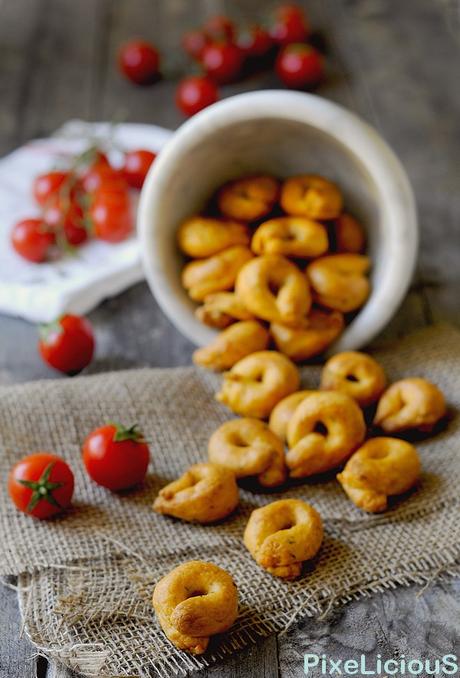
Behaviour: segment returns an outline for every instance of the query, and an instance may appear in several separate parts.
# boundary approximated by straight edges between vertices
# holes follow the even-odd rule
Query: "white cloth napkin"
[[[39,211],[33,200],[31,189],[34,176],[52,170],[59,157],[78,154],[84,150],[92,140],[106,140],[110,137],[116,146],[126,150],[143,148],[158,152],[172,135],[171,131],[157,126],[138,124],[119,124],[115,126],[105,123],[88,123],[76,120],[67,123],[50,138],[32,141],[0,160],[0,313],[21,317],[34,322],[50,322],[64,312],[84,314],[99,304],[103,299],[117,294],[143,278],[138,243],[135,236],[119,244],[108,244],[94,239],[77,250],[77,254],[65,255],[58,261],[40,264],[29,263],[16,254],[10,243],[10,231],[16,221],[37,215]]]

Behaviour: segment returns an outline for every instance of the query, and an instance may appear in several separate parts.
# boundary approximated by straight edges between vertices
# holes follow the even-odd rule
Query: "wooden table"
[[[319,93],[349,107],[371,122],[395,149],[407,169],[417,197],[421,231],[421,248],[417,276],[401,310],[379,340],[401,335],[438,320],[460,323],[460,65],[458,0],[311,0],[307,6],[314,26],[325,38],[328,54],[328,78]],[[0,155],[31,138],[48,134],[71,117],[98,120],[121,117],[176,128],[182,120],[173,103],[175,83],[167,80],[152,88],[137,89],[121,79],[114,68],[116,50],[122,41],[137,35],[152,39],[169,57],[173,70],[181,66],[179,40],[184,28],[196,25],[203,17],[226,10],[238,20],[260,19],[274,2],[261,0],[0,0]],[[319,621],[305,619],[284,637],[267,639],[205,674],[212,677],[255,676],[292,678],[303,675],[303,653],[309,651],[347,659],[360,654],[433,658],[460,650],[460,583],[450,580],[427,587],[400,589],[354,602]],[[144,283],[105,303],[90,316],[98,334],[98,354],[90,372],[144,365],[165,366],[189,364],[192,348],[161,313]],[[0,586],[0,677],[69,677],[69,673],[46,662],[20,632],[20,622],[14,590]],[[0,381],[4,383],[52,377],[35,352],[36,329],[25,322],[4,317],[0,319]],[[276,85],[273,75],[265,74],[224,89],[224,94]]]

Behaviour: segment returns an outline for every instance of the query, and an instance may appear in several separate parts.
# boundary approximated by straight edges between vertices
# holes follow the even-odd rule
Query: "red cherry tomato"
[[[123,75],[131,81],[139,85],[146,85],[151,84],[159,79],[159,72],[160,58],[159,53],[155,47],[147,41],[139,40],[133,40],[122,46],[119,53],[118,61],[119,69]]]
[[[264,57],[269,53],[273,46],[273,41],[268,32],[262,26],[254,25],[241,33],[238,39],[237,45],[246,57],[258,59]]]
[[[126,153],[124,163],[123,172],[128,184],[135,189],[141,189],[147,174],[156,157],[156,154],[150,151],[141,149],[132,151]]]
[[[235,26],[232,20],[223,15],[218,15],[210,18],[206,21],[203,27],[204,33],[212,39],[215,40],[223,40],[232,41],[235,34]]]
[[[300,43],[305,41],[308,37],[311,31],[308,21],[302,9],[296,5],[284,5],[279,7],[275,15],[275,20],[270,30],[270,35],[277,44],[282,46],[294,43]]]
[[[282,50],[277,59],[276,66],[276,71],[283,83],[292,88],[306,88],[315,85],[323,78],[324,72],[324,64],[322,56],[311,46],[303,44],[294,44],[286,47]]]
[[[293,3],[286,3],[277,7],[275,11],[275,16],[278,20],[283,21],[290,18],[294,17],[300,19],[306,19],[305,13],[303,9],[300,5]]]
[[[218,91],[216,86],[209,78],[201,76],[192,76],[184,79],[180,82],[176,92],[176,103],[179,109],[187,116],[192,116],[206,107],[216,102],[218,98]]]
[[[234,81],[240,73],[244,59],[243,53],[235,44],[221,42],[223,43],[211,43],[204,48],[200,61],[202,65],[209,77],[219,84],[224,84]]]
[[[86,439],[83,446],[83,460],[88,474],[96,483],[113,491],[128,489],[143,482],[148,468],[150,454],[149,449],[142,435],[135,426],[128,428],[115,424],[109,424],[93,431]]]
[[[69,375],[77,374],[91,362],[95,346],[95,340],[91,325],[87,319],[74,315],[67,314],[62,316],[54,322],[40,327],[39,351],[44,361],[53,368]]]
[[[99,191],[94,195],[94,200],[89,212],[93,227],[95,236],[101,240],[112,243],[117,243],[123,241],[132,233],[134,226],[133,216],[129,197],[126,192],[109,190],[103,185]]]
[[[82,177],[81,181],[82,189],[88,193],[93,193],[99,190],[103,185],[107,187],[110,186],[112,190],[126,190],[127,188],[126,182],[122,173],[109,165],[108,163],[99,162],[90,166]]]
[[[41,263],[47,260],[50,251],[55,242],[55,236],[52,230],[40,219],[25,219],[15,224],[11,233],[11,242],[14,249],[19,255],[31,262],[37,263]]]
[[[38,204],[43,206],[47,204],[51,197],[58,193],[63,185],[69,178],[69,173],[67,172],[54,171],[36,177],[33,184],[33,194],[35,199]]]
[[[8,488],[11,499],[19,510],[38,519],[47,519],[63,511],[70,505],[74,488],[74,476],[69,466],[58,456],[43,452],[38,452],[22,459],[11,470],[8,481]]]
[[[84,215],[82,207],[76,202],[70,199],[56,198],[50,206],[45,209],[43,216],[44,221],[58,234],[60,230],[67,243],[72,246],[79,246],[88,240],[88,232],[84,222]]]
[[[192,58],[198,60],[200,59],[204,48],[210,41],[210,39],[203,30],[195,29],[197,30],[192,30],[185,33],[182,38],[182,46],[185,52]]]

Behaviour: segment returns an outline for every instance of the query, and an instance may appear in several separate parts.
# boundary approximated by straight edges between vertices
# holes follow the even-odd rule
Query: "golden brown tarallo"
[[[223,519],[233,512],[239,501],[239,492],[234,473],[227,468],[213,463],[200,463],[192,466],[179,478],[161,489],[153,505],[154,511],[190,522],[209,523]]]
[[[236,585],[228,572],[212,563],[192,560],[181,564],[166,575],[155,586],[152,602],[158,621],[169,640],[180,649],[197,655],[205,652],[211,636],[226,631],[232,626],[238,615],[238,595]]]
[[[295,579],[300,575],[303,563],[313,558],[319,550],[323,539],[323,527],[320,515],[312,506],[303,501],[296,499],[283,499],[264,506],[253,511],[247,524],[244,535],[244,543],[257,563],[273,575],[285,579]]]
[[[289,448],[286,458],[291,477],[307,477],[333,469],[348,459],[354,451],[364,440],[366,429],[362,411],[354,400],[344,393],[329,391],[331,392],[314,392],[303,399],[296,409],[287,429],[287,436]]]
[[[223,424],[211,435],[208,446],[209,460],[224,466],[234,472],[237,478],[247,478],[254,477],[262,487],[276,487],[283,483],[287,476],[283,441],[263,422],[257,419],[245,418],[237,418]]]
[[[275,351],[261,351],[250,355],[236,363],[233,368],[224,374],[223,383],[220,391],[216,396],[217,400],[228,406],[234,413],[243,416],[263,419],[268,418],[272,410],[278,402],[288,395],[298,390],[300,379],[296,366],[285,356]]]
[[[397,433],[410,430],[416,430],[429,433],[446,414],[446,402],[443,394],[437,386],[423,378],[412,377],[403,379],[392,384],[383,394],[378,404],[374,423],[388,433]]]
[[[413,487],[419,479],[421,466],[418,454],[414,446],[406,441],[387,437],[378,437],[369,440],[352,455],[342,472],[337,475],[338,480],[349,497],[354,504],[365,511],[374,513],[387,510],[388,497],[403,494]]]

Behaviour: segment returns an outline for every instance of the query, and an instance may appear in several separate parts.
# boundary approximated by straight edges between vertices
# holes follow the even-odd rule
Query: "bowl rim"
[[[340,105],[313,94],[273,89],[239,94],[217,102],[186,121],[173,135],[162,150],[148,174],[141,193],[138,210],[138,226],[142,263],[148,284],[161,309],[181,333],[196,345],[207,344],[217,332],[184,311],[183,304],[170,286],[164,265],[155,258],[153,243],[160,228],[159,220],[154,216],[165,186],[182,155],[195,146],[198,140],[237,123],[260,118],[281,119],[307,124],[332,137],[359,159],[377,187],[394,234],[400,235],[399,246],[393,248],[389,269],[380,285],[372,291],[368,301],[329,350],[329,354],[344,350],[357,349],[370,342],[385,326],[396,312],[407,292],[416,266],[419,239],[415,199],[408,177],[397,156],[376,130],[357,115]]]

